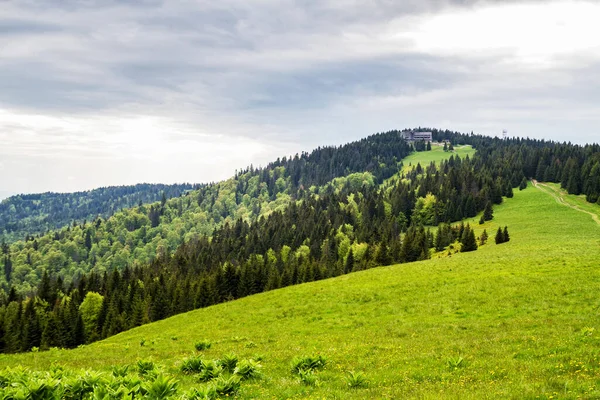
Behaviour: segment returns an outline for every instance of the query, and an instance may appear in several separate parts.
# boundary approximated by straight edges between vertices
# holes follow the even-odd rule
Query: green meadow
[[[454,151],[450,152],[443,152],[443,144],[432,143],[432,151],[416,152],[406,157],[402,160],[404,167],[402,172],[407,172],[416,166],[419,162],[423,168],[427,167],[432,162],[438,163],[441,161],[449,159],[452,156],[463,158],[467,156],[472,157],[475,153],[475,149],[468,145],[459,146],[455,146]]]
[[[474,253],[459,253],[427,261],[376,268],[331,279],[273,291],[177,316],[123,333],[98,343],[76,349],[0,356],[0,365],[7,367],[21,366],[44,371],[54,364],[74,369],[108,370],[111,365],[133,364],[138,360],[152,360],[180,381],[181,390],[201,385],[194,376],[180,374],[179,367],[183,359],[195,353],[207,359],[217,359],[228,353],[259,360],[262,365],[262,378],[244,383],[238,398],[461,398],[600,398],[600,347],[599,296],[600,226],[587,214],[560,204],[547,191],[531,186],[494,209],[494,220],[480,226],[476,217],[471,222],[479,235],[486,228],[491,240]],[[324,370],[315,372],[316,381],[307,386],[290,372],[290,363],[295,356],[322,355],[328,361]],[[346,378],[349,371],[364,373],[368,383],[364,388],[350,388]],[[499,245],[493,243],[494,230],[505,225],[509,227],[511,242]],[[211,348],[197,352],[193,345],[200,340],[210,341]]]

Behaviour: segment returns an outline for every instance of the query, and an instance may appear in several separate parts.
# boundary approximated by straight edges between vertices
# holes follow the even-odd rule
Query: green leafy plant
[[[224,369],[216,362],[212,360],[208,360],[203,362],[203,368],[200,372],[198,376],[199,381],[203,382],[207,382],[212,380],[220,376]]]
[[[212,344],[210,341],[206,340],[203,340],[196,342],[194,346],[197,351],[201,351],[206,350],[211,348]]]
[[[140,375],[146,375],[151,372],[155,370],[156,366],[155,366],[154,362],[153,362],[149,360],[138,360],[136,364],[137,370]]]
[[[308,386],[315,386],[317,383],[317,377],[313,370],[307,369],[300,369],[297,373],[298,378],[301,383]]]
[[[239,376],[241,380],[245,380],[256,379],[261,376],[261,371],[262,365],[258,362],[254,360],[251,359],[247,360],[241,360],[238,364],[234,371],[234,375]]]
[[[232,353],[224,355],[221,359],[218,360],[219,365],[223,368],[223,370],[229,373],[233,373],[236,368],[238,364],[238,359],[237,355],[236,355]]]
[[[162,375],[158,375],[155,380],[148,384],[144,385],[146,392],[145,398],[155,400],[161,400],[169,398],[175,395],[177,391],[178,386],[178,382],[173,378],[166,377]]]
[[[291,364],[291,368],[292,374],[298,375],[300,370],[308,371],[312,371],[319,370],[323,369],[326,365],[327,361],[325,357],[321,355],[316,356],[312,356],[296,357],[292,360]]]
[[[204,360],[200,357],[193,356],[183,360],[180,371],[186,374],[190,374],[199,373],[204,370]]]
[[[453,371],[461,368],[465,367],[466,363],[466,362],[463,357],[459,356],[457,357],[450,357],[447,361],[447,365],[449,369]]]
[[[214,381],[214,387],[213,385],[215,391],[218,396],[233,396],[237,394],[239,390],[241,385],[239,377],[233,375],[228,378],[221,376]]]
[[[112,375],[117,378],[122,378],[126,376],[127,376],[129,369],[130,365],[126,365],[122,366],[113,366],[111,369]]]
[[[218,397],[215,386],[214,385],[210,385],[206,387],[194,388],[189,391],[182,396],[182,400],[212,400]]]
[[[362,372],[349,371],[346,376],[345,378],[347,385],[351,388],[363,388],[368,386],[368,381],[364,373]]]

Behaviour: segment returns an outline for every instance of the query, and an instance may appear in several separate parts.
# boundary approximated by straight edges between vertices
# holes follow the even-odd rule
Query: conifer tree
[[[487,242],[488,238],[488,234],[486,230],[484,228],[484,230],[480,237],[480,246],[484,245]]]
[[[503,232],[503,242],[507,242],[510,241],[510,237],[508,231],[507,226],[505,226]]]
[[[486,205],[485,206],[483,214],[483,218],[485,221],[489,221],[493,219],[493,210],[491,201],[487,201]]]
[[[496,234],[495,239],[495,243],[498,244],[504,243],[504,235],[501,227],[499,227]]]
[[[477,250],[477,244],[474,232],[471,228],[469,224],[467,224],[464,229],[462,238],[461,239],[461,252],[468,252]]]
[[[346,274],[352,272],[354,268],[354,258],[353,251],[354,250],[350,249],[348,255],[347,255],[344,267],[344,271]]]

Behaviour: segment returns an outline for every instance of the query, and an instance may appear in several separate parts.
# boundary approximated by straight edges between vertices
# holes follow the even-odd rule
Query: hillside
[[[494,208],[495,219],[482,226],[471,220],[478,234],[485,228],[491,233],[499,226],[509,225],[512,239],[508,244],[496,245],[491,241],[474,253],[462,253],[431,260],[368,270],[326,280],[273,291],[183,314],[129,331],[103,341],[74,350],[0,356],[0,365],[47,369],[53,363],[70,368],[92,368],[107,371],[110,365],[132,364],[139,359],[150,359],[160,364],[165,371],[181,380],[182,390],[196,384],[195,378],[177,373],[181,360],[193,353],[194,343],[207,338],[213,347],[200,353],[206,358],[219,358],[231,351],[243,357],[259,357],[263,365],[264,379],[243,383],[240,398],[471,398],[597,398],[600,394],[597,382],[600,364],[596,350],[600,344],[597,293],[600,278],[596,266],[600,256],[599,227],[589,215],[559,203],[547,192],[530,186]],[[324,355],[329,362],[324,371],[316,373],[319,384],[313,387],[303,385],[290,374],[290,362],[296,355]],[[364,372],[370,384],[364,389],[348,389],[344,376],[348,370]],[[568,200],[579,201],[574,196],[564,195]]]
[[[91,270],[101,274],[114,269],[121,271],[127,267],[146,265],[158,258],[170,256],[182,243],[204,237],[210,237],[215,229],[224,224],[241,220],[251,223],[285,208],[299,197],[316,195],[322,187],[336,178],[356,173],[367,173],[369,184],[374,185],[397,173],[401,159],[412,152],[412,147],[399,138],[399,131],[389,131],[340,146],[323,147],[293,157],[278,159],[263,168],[248,167],[227,180],[201,187],[182,196],[155,203],[117,210],[110,218],[77,219],[77,224],[36,237],[13,243],[9,249],[3,249],[0,260],[5,274],[0,274],[0,289],[7,293],[13,288],[20,294],[31,294],[39,284],[45,272],[60,278],[66,286]],[[15,205],[3,202],[10,211]],[[27,216],[23,216],[19,223],[27,223]]]
[[[178,197],[185,192],[193,189],[194,185],[186,184],[165,185],[161,184],[137,184],[139,185],[107,187],[86,191],[70,193],[46,193],[13,195],[4,200],[0,191],[0,242],[4,241],[8,243],[23,239],[27,236],[33,236],[45,233],[51,230],[56,230],[75,222],[91,221],[99,217],[106,218],[118,211],[125,208],[129,208],[142,204],[151,203],[161,200],[162,196],[166,198]]]
[[[542,175],[572,191],[583,187],[587,209],[596,196],[595,172],[599,171],[597,144],[583,147],[532,140],[514,139],[506,140],[434,130],[434,140],[450,141],[456,152],[446,152],[440,146],[420,144],[405,166],[398,157],[413,150],[394,130],[339,147],[317,149],[309,154],[280,159],[264,168],[243,170],[227,181],[208,185],[179,198],[125,210],[108,219],[74,226],[1,249],[4,274],[0,276],[0,326],[0,352],[11,353],[58,346],[71,348],[180,313],[287,286],[329,278],[378,266],[429,259],[437,251],[477,251],[476,238],[470,224],[449,224],[474,216],[485,209],[483,223],[493,218],[493,208],[514,195],[513,187],[527,187],[526,177]]]

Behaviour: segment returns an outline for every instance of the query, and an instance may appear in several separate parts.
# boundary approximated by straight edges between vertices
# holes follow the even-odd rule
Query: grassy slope
[[[404,173],[415,167],[419,162],[423,168],[427,167],[432,161],[437,163],[440,161],[449,159],[452,155],[464,158],[467,156],[472,157],[475,153],[475,149],[468,145],[462,146],[455,146],[455,150],[452,152],[443,152],[443,144],[432,143],[432,151],[416,152],[403,159],[404,169]]]
[[[216,358],[231,350],[242,356],[262,355],[266,379],[244,386],[243,396],[285,398],[290,396],[328,398],[475,398],[559,396],[564,397],[599,397],[600,358],[596,350],[600,345],[597,289],[600,283],[597,261],[600,257],[599,227],[590,216],[559,204],[547,193],[531,187],[495,208],[495,219],[484,226],[492,235],[498,225],[508,225],[512,240],[504,245],[487,244],[475,252],[423,262],[385,267],[262,294],[178,316],[130,331],[81,349],[0,357],[0,365],[24,365],[44,369],[53,362],[72,366],[102,368],[112,364],[130,363],[139,358],[152,358],[174,371],[178,361],[190,354],[195,341],[206,337],[215,343],[205,355]],[[320,374],[321,387],[310,388],[299,385],[290,375],[288,364],[295,355],[322,353],[330,359],[330,366]],[[344,371],[363,370],[372,383],[368,389],[351,390],[344,387]],[[465,367],[453,370],[448,367],[448,358],[465,358]],[[139,345],[141,338],[155,343],[143,347]],[[185,385],[192,381],[181,376]]]

